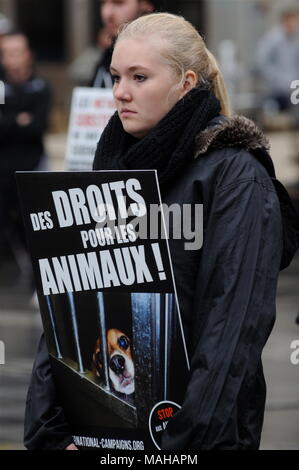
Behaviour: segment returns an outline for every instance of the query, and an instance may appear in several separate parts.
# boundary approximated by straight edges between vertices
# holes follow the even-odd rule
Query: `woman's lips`
[[[128,117],[133,115],[137,113],[133,111],[128,109],[124,109],[122,110],[121,111],[121,116],[124,117]]]

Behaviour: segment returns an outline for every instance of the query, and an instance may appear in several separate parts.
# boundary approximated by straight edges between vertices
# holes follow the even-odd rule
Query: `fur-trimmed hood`
[[[230,147],[242,148],[254,155],[266,169],[271,178],[277,193],[279,199],[281,211],[283,228],[283,254],[280,269],[283,269],[289,265],[296,251],[299,247],[299,218],[287,191],[281,183],[276,178],[274,166],[271,158],[269,154],[270,144],[260,128],[251,120],[243,116],[236,115],[230,118],[223,116],[219,116],[211,121],[206,129],[199,133],[196,138],[196,147],[195,158],[198,158],[206,153],[209,149],[222,149]]]
[[[265,136],[260,128],[251,120],[243,116],[236,115],[230,118],[222,116],[211,121],[210,125],[203,131],[198,134],[196,138],[196,151],[195,158],[203,154],[212,148],[241,147],[248,151],[262,148],[269,152],[270,146],[268,139]]]

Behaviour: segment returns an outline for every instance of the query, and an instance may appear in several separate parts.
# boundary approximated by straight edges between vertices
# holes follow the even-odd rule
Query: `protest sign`
[[[60,400],[72,429],[75,445],[84,448],[138,450],[160,448],[161,437],[168,421],[181,406],[186,388],[189,366],[162,211],[155,212],[159,219],[153,220],[151,206],[162,207],[155,170],[140,171],[114,171],[47,173],[17,173],[17,177],[24,220],[35,276],[40,307],[52,368]]]
[[[71,171],[84,170],[91,170],[97,144],[104,129],[115,110],[115,107],[113,99],[112,90],[108,89],[81,87],[76,87],[73,92],[70,116],[68,134],[66,156],[66,169]]]

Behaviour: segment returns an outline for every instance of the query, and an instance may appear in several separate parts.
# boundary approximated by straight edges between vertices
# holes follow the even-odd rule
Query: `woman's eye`
[[[142,82],[146,80],[146,77],[144,75],[136,74],[135,76],[134,74],[134,79],[139,82]]]
[[[121,78],[117,75],[112,75],[113,84],[114,83],[118,83],[120,79]]]

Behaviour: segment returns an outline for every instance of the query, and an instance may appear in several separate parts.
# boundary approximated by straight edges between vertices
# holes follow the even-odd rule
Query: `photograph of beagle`
[[[107,330],[107,359],[110,383],[113,390],[119,393],[127,395],[133,394],[135,390],[134,377],[134,366],[131,348],[131,342],[127,335],[118,329],[112,328]],[[96,376],[103,380],[103,366],[101,356],[101,338],[99,337],[96,342],[95,348],[93,353],[92,370]]]

